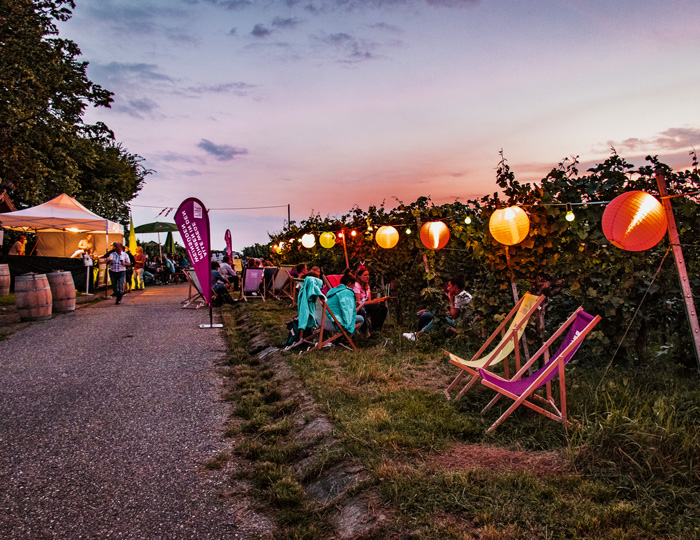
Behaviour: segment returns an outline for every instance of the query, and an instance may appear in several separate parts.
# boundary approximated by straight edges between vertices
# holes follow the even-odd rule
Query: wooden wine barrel
[[[52,297],[52,308],[53,312],[69,312],[75,310],[76,302],[76,291],[71,272],[59,271],[51,273],[46,274],[51,291]]]
[[[8,295],[10,290],[10,286],[11,280],[10,276],[9,265],[5,264],[0,264],[0,297]]]
[[[46,275],[31,273],[15,277],[15,302],[19,316],[22,321],[30,321],[43,320],[51,318],[52,310],[52,299],[51,290]]]

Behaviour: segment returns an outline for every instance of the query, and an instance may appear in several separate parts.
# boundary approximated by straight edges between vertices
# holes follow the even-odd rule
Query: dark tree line
[[[56,23],[71,18],[74,0],[1,0],[0,5],[0,187],[6,189],[19,209],[42,203],[62,193],[70,194],[93,211],[112,220],[124,223],[128,220],[127,202],[137,194],[150,171],[144,168],[140,156],[130,153],[117,142],[108,127],[102,123],[86,124],[82,118],[87,107],[109,107],[113,100],[113,93],[90,81],[86,74],[87,63],[79,60],[81,52],[76,42],[59,37]]]

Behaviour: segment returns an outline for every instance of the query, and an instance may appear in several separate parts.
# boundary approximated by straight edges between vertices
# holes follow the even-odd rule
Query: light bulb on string
[[[412,233],[411,229],[409,228],[408,227],[405,231],[406,234],[409,235]]]
[[[571,222],[573,222],[575,219],[575,215],[569,206],[568,204],[567,207],[567,211],[565,215],[565,217],[566,221]]]
[[[464,221],[467,225],[471,224],[472,220],[470,216],[467,216]]]
[[[357,235],[357,232],[354,230],[351,231],[351,236],[354,237]]]

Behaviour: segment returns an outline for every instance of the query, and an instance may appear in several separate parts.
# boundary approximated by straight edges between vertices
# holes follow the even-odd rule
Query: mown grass
[[[466,538],[692,538],[700,536],[700,414],[700,381],[695,373],[662,361],[636,369],[613,368],[607,373],[587,356],[585,345],[567,370],[568,415],[576,424],[569,429],[527,410],[519,410],[491,435],[484,431],[504,411],[505,403],[483,416],[479,413],[492,394],[479,384],[459,402],[447,402],[442,392],[457,370],[443,359],[442,349],[428,339],[414,344],[400,337],[400,330],[389,327],[368,342],[358,337],[361,350],[355,353],[337,349],[287,355],[291,366],[333,422],[345,451],[358,458],[373,473],[384,502],[397,512],[383,534],[425,539]],[[531,469],[503,468],[473,464],[449,466],[449,457],[455,448],[468,449],[476,445],[523,452],[532,462]],[[280,345],[286,336],[285,322],[295,313],[271,302],[246,306],[249,315],[264,328],[273,344]],[[478,338],[451,341],[448,347],[464,353],[478,349]],[[549,471],[536,456],[558,454],[565,471]],[[254,450],[271,462],[289,460],[289,455],[277,456],[264,448]],[[262,408],[266,389],[259,389]]]

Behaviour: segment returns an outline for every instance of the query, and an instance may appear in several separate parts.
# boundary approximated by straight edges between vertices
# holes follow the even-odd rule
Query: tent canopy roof
[[[121,224],[112,222],[93,213],[73,198],[65,194],[61,195],[45,203],[29,208],[13,212],[0,213],[0,222],[2,227],[15,230],[34,230],[46,232],[70,231],[77,232],[124,234],[124,229]]]

